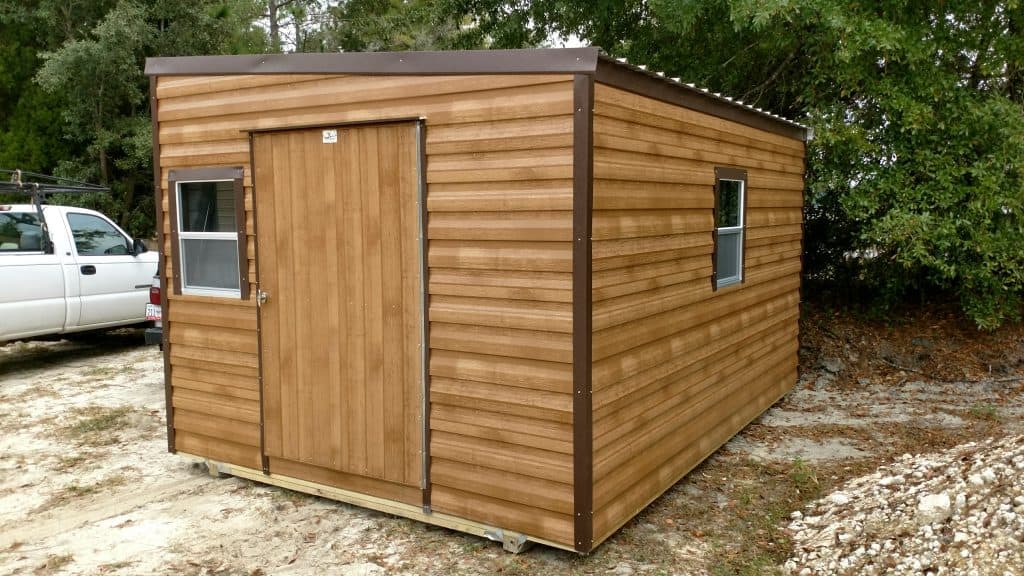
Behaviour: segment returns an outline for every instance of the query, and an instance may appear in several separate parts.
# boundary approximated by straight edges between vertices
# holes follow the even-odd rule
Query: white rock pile
[[[794,554],[783,566],[790,575],[845,575],[904,574],[985,576],[1024,575],[1024,435],[961,445],[943,453],[917,456],[906,455],[872,474],[849,481],[838,491],[809,505],[803,512],[794,512],[789,527],[794,543]]]

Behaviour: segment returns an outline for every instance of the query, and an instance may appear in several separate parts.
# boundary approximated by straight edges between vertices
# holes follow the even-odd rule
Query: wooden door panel
[[[408,485],[418,485],[421,474],[421,366],[422,301],[420,267],[417,130],[414,123],[338,128],[338,143],[324,144],[321,129],[257,134],[253,142],[260,289],[270,295],[260,310],[264,396],[264,448],[266,455]]]

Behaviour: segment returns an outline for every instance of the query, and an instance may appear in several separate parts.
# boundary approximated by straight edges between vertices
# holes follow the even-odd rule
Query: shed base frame
[[[211,476],[217,478],[229,475],[329,499],[473,535],[501,543],[504,550],[516,554],[527,551],[534,543],[574,552],[572,547],[547,540],[434,511],[427,513],[421,507],[286,476],[271,473],[266,474],[259,470],[207,458],[179,451],[175,454],[193,462],[204,464]]]

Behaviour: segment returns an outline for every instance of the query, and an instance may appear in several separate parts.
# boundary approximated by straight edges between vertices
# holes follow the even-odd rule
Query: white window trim
[[[182,294],[191,295],[241,298],[241,277],[238,278],[239,289],[229,289],[189,286],[187,282],[187,265],[185,256],[186,252],[184,247],[186,240],[209,240],[230,241],[234,244],[236,254],[238,250],[238,232],[183,232],[182,222],[183,214],[182,209],[181,185],[192,183],[234,182],[234,179],[207,179],[203,180],[184,180],[175,182],[176,187],[175,194],[177,221],[175,225],[177,229],[180,269],[181,290]],[[236,228],[240,224],[236,221]]]
[[[738,182],[740,187],[738,214],[739,226],[733,226],[716,228],[718,239],[717,251],[721,249],[721,235],[738,235],[737,250],[737,274],[723,277],[721,269],[717,270],[718,276],[716,282],[717,289],[741,283],[743,279],[744,268],[743,264],[744,250],[745,218],[746,182],[733,178],[719,178],[717,182]]]

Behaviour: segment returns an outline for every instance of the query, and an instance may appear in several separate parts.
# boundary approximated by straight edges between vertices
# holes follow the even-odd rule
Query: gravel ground
[[[806,510],[792,513],[790,527],[795,545],[795,555],[784,564],[789,574],[812,575],[845,574],[1008,575],[1024,574],[1024,435],[965,444],[941,453],[913,456],[909,454],[869,475],[852,480],[828,496],[811,504]]]
[[[904,506],[877,505],[893,518],[918,518],[921,496],[930,494],[921,513],[943,516],[944,492],[950,500],[949,518],[930,529],[962,550],[971,530],[943,531],[966,514],[965,526],[985,524],[969,514],[986,509],[968,496],[1000,490],[1010,470],[972,461],[976,446],[962,463],[955,454],[925,457],[928,462],[948,462],[917,471],[900,454],[939,452],[965,441],[1024,434],[1024,396],[1015,375],[1024,374],[1024,335],[1011,331],[979,342],[928,321],[903,336],[870,326],[845,327],[836,318],[811,315],[802,326],[801,377],[796,389],[637,516],[588,557],[538,546],[520,556],[504,553],[499,544],[395,517],[234,478],[211,479],[201,468],[166,452],[160,351],[140,346],[141,333],[102,336],[79,342],[30,342],[0,346],[0,576],[96,574],[253,575],[329,574],[339,576],[374,574],[470,575],[615,574],[621,576],[779,574],[790,553],[789,572],[829,573],[828,559],[839,563],[861,546],[891,538],[893,548],[875,557],[905,558],[894,551],[917,532],[887,534],[861,521],[865,533],[851,540],[824,529],[863,499],[888,476],[905,478],[875,496]],[[982,575],[993,574],[991,562],[1004,561],[1006,573],[1024,575],[1019,563],[1020,540],[1003,544],[986,536],[968,558],[931,555],[951,574],[973,561]],[[957,507],[956,483],[929,485],[900,501],[899,491],[944,475],[954,464],[973,467],[966,475],[965,507]],[[804,509],[805,504],[839,489],[820,506],[836,506],[831,515]],[[803,530],[787,531],[790,512],[804,510]],[[886,464],[876,481],[846,482]],[[998,481],[974,487],[970,475],[986,480],[989,467]],[[867,572],[866,564],[849,563],[848,575]],[[814,550],[826,560],[816,564],[807,555]],[[1021,447],[1019,438],[996,446]],[[829,541],[814,549],[813,536]],[[815,338],[817,323],[829,328]],[[880,563],[882,573],[900,572]],[[878,360],[876,349],[890,354]],[[883,332],[890,343],[876,341]]]

